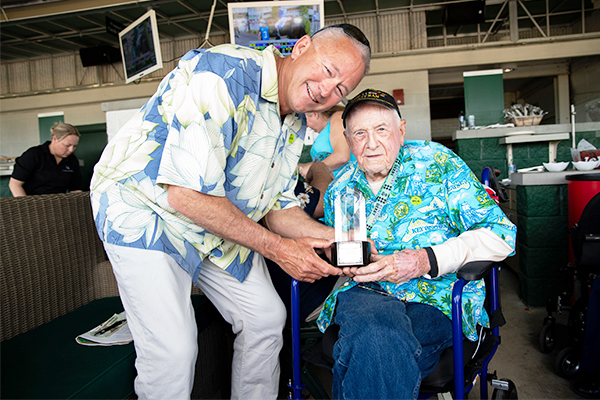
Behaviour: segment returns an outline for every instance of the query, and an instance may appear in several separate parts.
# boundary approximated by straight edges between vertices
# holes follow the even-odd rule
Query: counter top
[[[517,127],[487,128],[455,131],[452,136],[453,140],[460,139],[488,138],[499,137],[506,137],[518,135],[544,135],[566,133],[572,132],[572,124],[549,124],[547,125],[521,126]],[[575,131],[579,132],[600,131],[600,122],[575,123]]]
[[[600,181],[600,170],[596,169],[591,171],[587,171],[569,170],[557,172],[530,172],[514,173],[510,175],[511,182],[510,186],[523,185],[527,186],[542,185],[554,185],[567,184],[568,182],[565,177],[569,175],[584,174],[598,174],[598,178]]]
[[[0,176],[8,176],[12,175],[14,165],[0,165]]]

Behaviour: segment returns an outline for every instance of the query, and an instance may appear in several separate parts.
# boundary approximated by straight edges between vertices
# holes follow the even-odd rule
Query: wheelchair
[[[454,286],[452,296],[452,314],[453,346],[444,350],[438,364],[432,373],[422,380],[419,397],[425,399],[438,394],[445,398],[452,394],[455,399],[464,399],[480,378],[480,399],[488,399],[488,382],[493,389],[492,399],[518,399],[516,385],[509,379],[498,379],[496,372],[488,373],[488,366],[500,343],[499,327],[506,323],[501,311],[498,275],[500,268],[499,263],[488,261],[479,261],[466,264],[457,273],[457,281]],[[291,296],[291,349],[285,349],[291,352],[292,368],[292,377],[289,382],[290,393],[288,398],[294,400],[303,399],[302,390],[306,388],[314,399],[328,399],[329,395],[315,376],[316,368],[324,368],[331,371],[334,361],[332,356],[333,346],[337,339],[338,327],[334,323],[321,335],[314,322],[301,325],[300,318],[300,298],[298,281],[292,279]],[[485,307],[490,319],[490,328],[479,327],[479,341],[472,342],[465,338],[462,331],[462,290],[469,281],[483,279],[486,283],[486,296]],[[483,172],[482,181],[489,187],[499,171],[486,167]]]
[[[580,368],[581,355],[585,330],[587,312],[588,296],[593,278],[600,273],[600,192],[586,204],[579,221],[569,231],[573,251],[574,263],[567,266],[560,271],[565,275],[566,288],[555,298],[548,298],[546,302],[547,315],[544,319],[542,328],[539,335],[539,343],[540,349],[543,353],[550,354],[556,349],[560,349],[557,354],[554,365],[555,372],[563,378],[570,379],[577,375]],[[554,314],[561,314],[568,311],[567,326],[559,325]]]

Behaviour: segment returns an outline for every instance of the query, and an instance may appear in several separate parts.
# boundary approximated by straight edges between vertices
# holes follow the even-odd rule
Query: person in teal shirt
[[[344,137],[344,129],[341,116],[344,108],[337,105],[332,108],[324,112],[315,112],[307,114],[307,125],[318,134],[313,143],[310,150],[310,154],[312,162],[299,164],[299,173],[306,179],[309,170],[313,162],[320,161],[329,166],[335,178],[346,163],[350,161],[355,161],[354,155],[352,155]]]
[[[329,184],[347,162],[355,160],[346,142],[344,135],[344,130],[341,117],[344,106],[336,105],[328,110],[321,112],[306,113],[307,126],[317,134],[310,148],[310,154],[312,161],[298,164],[298,171],[304,180],[299,180],[295,192],[304,210],[316,219],[321,219],[323,215],[323,196]]]

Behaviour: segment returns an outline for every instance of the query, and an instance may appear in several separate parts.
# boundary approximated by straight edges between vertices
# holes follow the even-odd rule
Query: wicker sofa
[[[1,371],[1,398],[94,398],[113,399],[134,397],[133,384],[136,373],[134,364],[135,352],[133,345],[102,347],[80,346],[75,341],[75,337],[123,310],[112,269],[95,230],[88,193],[77,193],[0,199],[0,294],[1,298],[0,329]],[[192,398],[228,398],[229,384],[231,353],[231,329],[209,302],[196,291],[192,297],[198,325],[199,352]]]

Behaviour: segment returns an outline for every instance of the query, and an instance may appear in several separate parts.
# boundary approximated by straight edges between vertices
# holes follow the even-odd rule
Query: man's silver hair
[[[370,63],[371,53],[369,47],[344,32],[343,28],[339,27],[325,27],[318,31],[311,37],[320,47],[327,44],[328,40],[329,42],[343,38],[350,38],[352,43],[361,55],[365,68],[364,74],[367,74],[370,68]]]

